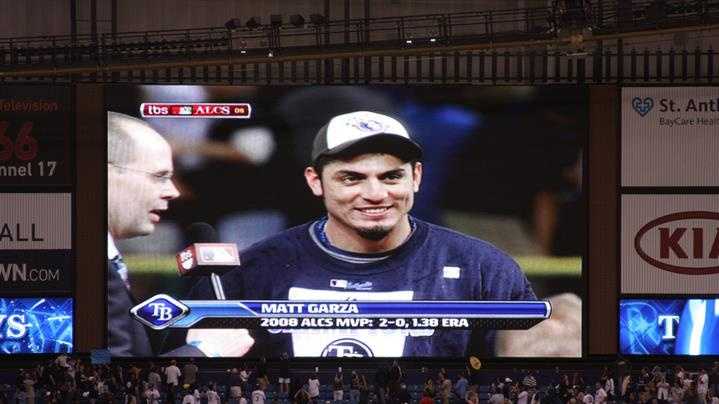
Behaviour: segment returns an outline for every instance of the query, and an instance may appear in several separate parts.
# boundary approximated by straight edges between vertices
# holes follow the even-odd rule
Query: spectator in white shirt
[[[233,368],[231,371],[229,383],[230,388],[229,391],[229,395],[230,403],[238,403],[240,398],[242,397],[242,390],[246,385],[246,379],[243,380],[237,368]]]
[[[708,391],[707,402],[709,404],[719,404],[719,397],[716,396],[712,390]]]
[[[154,384],[150,384],[144,393],[144,396],[147,401],[148,404],[158,404],[159,402],[160,395],[159,391],[155,385]]]
[[[521,386],[521,390],[517,397],[517,399],[516,404],[528,404],[528,393],[526,388]]]
[[[663,376],[656,385],[657,391],[657,399],[663,402],[669,401],[670,391],[670,386],[669,384]]]
[[[670,387],[670,392],[671,396],[670,399],[670,403],[675,404],[681,403],[683,399],[684,393],[684,391],[681,385],[681,381],[676,380],[678,381],[673,382],[671,389]]]
[[[243,382],[248,382],[250,374],[248,370],[243,367],[243,368],[240,372],[240,377]]]
[[[214,385],[210,385],[206,393],[207,399],[207,404],[220,404],[221,400],[218,393],[217,394],[216,389]]]
[[[257,389],[253,391],[251,396],[252,398],[252,404],[265,404],[266,396],[264,391],[263,390],[263,385],[259,384],[257,387]]]
[[[316,374],[312,376],[311,376],[309,380],[308,381],[308,391],[310,398],[311,402],[317,400],[320,394],[320,382],[317,375]]]
[[[188,386],[185,390],[184,396],[183,397],[182,404],[198,404],[200,403],[199,396],[199,391],[195,390],[194,392],[190,389],[188,384],[184,386]]]
[[[168,396],[167,401],[170,403],[174,403],[176,398],[176,394],[177,388],[179,384],[179,377],[182,375],[179,369],[176,365],[176,361],[172,360],[169,366],[166,367],[163,372],[165,378],[167,389]]]
[[[709,387],[709,376],[706,370],[702,368],[698,376],[697,383],[697,391],[699,398],[702,402],[707,402],[707,395]]]
[[[333,390],[333,401],[342,401],[343,397],[344,388],[343,375],[339,370],[334,377]]]
[[[612,373],[608,373],[603,387],[608,396],[608,400],[614,400],[615,394],[615,384],[614,379],[611,374]]]
[[[170,365],[165,368],[164,372],[166,379],[166,383],[172,387],[177,387],[179,383],[179,378],[181,375],[181,371],[176,365],[176,361],[172,360]]]
[[[149,372],[147,376],[147,382],[152,385],[159,386],[161,383],[161,377],[157,369],[153,366],[151,366]]]
[[[502,388],[498,386],[495,386],[491,396],[490,395],[489,402],[491,404],[504,404],[505,402],[505,398],[502,391]]]
[[[597,404],[602,404],[606,402],[607,400],[607,395],[606,390],[601,386],[603,385],[599,382],[598,381],[595,385],[596,391],[595,389],[594,403]]]

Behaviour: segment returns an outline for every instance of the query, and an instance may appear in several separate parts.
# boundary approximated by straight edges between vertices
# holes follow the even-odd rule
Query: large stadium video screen
[[[583,262],[587,234],[583,158],[588,130],[587,89],[582,87],[364,86],[250,86],[118,85],[105,88],[107,120],[107,221],[108,225],[107,318],[108,348],[113,356],[126,356],[291,357],[582,357]]]

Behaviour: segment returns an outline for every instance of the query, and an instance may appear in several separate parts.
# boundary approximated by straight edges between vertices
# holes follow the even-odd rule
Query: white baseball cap
[[[350,151],[361,145],[366,146],[372,146],[373,151],[380,150],[403,158],[408,161],[421,159],[422,151],[420,146],[410,138],[409,134],[405,127],[396,119],[386,115],[367,111],[358,111],[333,117],[328,124],[322,127],[315,137],[311,156],[314,163],[321,156],[336,156]]]

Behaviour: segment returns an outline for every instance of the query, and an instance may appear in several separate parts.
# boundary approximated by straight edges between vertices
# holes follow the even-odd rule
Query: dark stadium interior
[[[0,0],[0,275],[0,403],[303,403],[601,403],[719,403],[719,238],[715,238],[719,210],[718,143],[710,139],[719,125],[719,0],[161,0],[150,2],[138,0]],[[462,356],[377,355],[359,340],[313,358],[281,351],[250,350],[246,357],[216,355],[183,331],[153,330],[141,324],[148,354],[113,355],[110,287],[114,253],[130,273],[126,294],[135,306],[161,292],[188,301],[198,278],[178,278],[176,253],[197,240],[187,229],[192,223],[207,222],[217,229],[218,241],[237,245],[241,254],[262,239],[326,215],[326,205],[309,191],[303,175],[318,128],[337,115],[359,110],[379,112],[398,119],[424,151],[422,185],[414,198],[412,217],[490,242],[518,263],[538,299],[552,301],[552,316],[529,330],[501,330],[492,354],[478,353],[470,343]],[[165,197],[170,208],[151,207],[150,216],[162,216],[150,235],[113,240],[109,216],[108,111],[143,120],[170,145],[179,198]],[[142,103],[197,105],[245,103],[252,107],[251,119],[165,119],[143,115]],[[219,344],[233,346],[285,330],[241,330]],[[143,198],[143,188],[128,193],[127,204]],[[455,268],[447,263],[443,278],[453,278]]]

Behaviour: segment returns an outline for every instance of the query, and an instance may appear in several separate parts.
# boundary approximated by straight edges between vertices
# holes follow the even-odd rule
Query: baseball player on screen
[[[314,221],[287,230],[256,244],[242,253],[242,266],[222,277],[227,299],[248,300],[275,299],[280,300],[536,300],[535,295],[523,272],[508,255],[487,242],[413,218],[410,214],[422,177],[422,150],[399,121],[389,116],[371,112],[361,111],[336,116],[316,134],[311,155],[311,165],[304,170],[304,177],[312,193],[323,201],[327,214]],[[432,356],[457,357],[470,354],[493,355],[495,331],[483,329],[467,330],[365,330],[253,330],[254,343],[248,355],[275,357],[286,351],[296,357],[312,356],[369,357]],[[211,298],[211,288],[204,282],[195,287],[193,298]],[[202,330],[190,330],[187,340],[191,342],[201,339]]]

